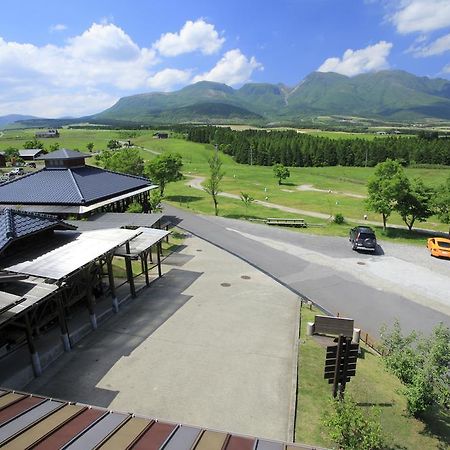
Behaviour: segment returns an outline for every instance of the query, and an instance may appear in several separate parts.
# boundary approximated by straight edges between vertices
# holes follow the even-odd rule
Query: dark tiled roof
[[[41,160],[70,159],[74,159],[87,158],[92,156],[87,154],[86,154],[76,151],[68,149],[63,148],[49,153],[39,157],[38,159]]]
[[[289,444],[205,429],[160,421],[125,413],[114,412],[99,408],[6,390],[0,390],[0,446],[11,448],[32,448],[45,450],[51,448],[65,448],[89,450],[98,448],[119,450],[131,448],[135,449],[184,450],[202,449],[213,450],[251,450],[255,449],[274,450],[311,450],[320,448],[296,444]]]
[[[71,230],[76,229],[76,227],[66,223],[59,219],[52,216],[41,214],[15,210],[7,208],[0,212],[0,253],[9,245],[14,241],[39,232],[50,229],[67,229]]]
[[[84,167],[57,169],[44,169],[0,185],[0,204],[47,204],[70,205],[85,205],[152,185],[150,181],[146,178],[113,172],[91,166],[82,166]]]

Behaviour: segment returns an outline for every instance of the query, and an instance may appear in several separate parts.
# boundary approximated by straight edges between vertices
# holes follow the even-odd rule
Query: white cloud
[[[191,70],[183,70],[167,68],[158,72],[152,76],[147,79],[147,86],[150,88],[164,91],[168,91],[172,89],[176,86],[187,83],[191,76]]]
[[[54,32],[59,32],[63,31],[67,29],[67,26],[64,24],[57,24],[50,26],[49,30],[53,33]]]
[[[249,80],[254,70],[263,70],[263,66],[253,57],[249,59],[238,49],[234,49],[225,53],[223,57],[219,61],[210,71],[196,76],[193,80],[195,82],[205,80],[225,83],[229,85],[234,85],[243,83]]]
[[[402,0],[399,4],[395,12],[391,13],[388,18],[396,27],[397,31],[402,34],[406,34],[416,32],[426,33],[444,28],[450,26],[450,0]]]
[[[117,98],[119,91],[144,89],[151,69],[158,61],[154,50],[147,48],[141,48],[120,28],[112,24],[93,24],[90,28],[80,35],[69,39],[64,46],[47,45],[38,47],[32,44],[8,42],[0,37],[0,90],[3,94],[3,109],[15,99],[17,103],[16,111],[23,107],[27,109],[36,108],[31,113],[50,117],[51,111],[64,110],[64,114],[74,114],[74,110],[81,111],[84,105],[75,103],[86,92],[86,103],[83,114],[100,110],[106,102]],[[40,98],[48,99],[42,103],[33,101],[39,97],[37,90],[46,89]],[[51,100],[60,103],[49,109],[45,109]],[[21,100],[26,94],[28,99],[28,106]],[[74,94],[74,101],[64,101],[70,98],[70,93]],[[101,92],[114,92],[118,94],[101,94]],[[55,91],[64,95],[54,95]]]
[[[376,71],[390,67],[387,60],[393,44],[385,41],[380,41],[379,43],[362,49],[355,50],[347,49],[341,58],[337,57],[328,58],[324,62],[317,70],[320,72],[334,72],[349,76],[353,76],[362,73]]]
[[[442,70],[443,73],[448,74],[446,73],[450,74],[450,63],[446,65]]]
[[[213,25],[206,22],[201,18],[196,21],[187,21],[181,30],[177,33],[167,33],[162,35],[158,41],[154,44],[154,48],[163,56],[174,56],[195,51],[199,51],[206,55],[212,54],[218,51],[226,39],[220,37]]]
[[[437,39],[430,44],[412,47],[408,51],[418,57],[425,57],[443,54],[444,53],[450,50],[450,33]]]

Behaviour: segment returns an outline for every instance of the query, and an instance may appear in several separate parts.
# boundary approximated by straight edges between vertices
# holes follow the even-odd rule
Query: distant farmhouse
[[[58,138],[60,135],[57,129],[50,129],[46,131],[44,131],[36,132],[35,135],[36,138]]]
[[[162,133],[158,132],[153,134],[153,138],[158,139],[165,139],[169,138],[169,134],[167,133]]]
[[[96,167],[86,165],[85,161],[90,155],[67,149],[61,149],[36,158],[45,162],[44,168],[0,185],[0,209],[5,207],[16,208],[26,211],[55,214],[61,217],[66,217],[70,215],[84,216],[97,212],[125,212],[132,201],[141,204],[144,212],[149,212],[148,194],[151,190],[157,187],[147,178],[109,171]]]
[[[44,155],[45,151],[42,149],[37,148],[39,149],[20,149],[19,152],[19,157],[21,158],[25,161],[32,161]]]

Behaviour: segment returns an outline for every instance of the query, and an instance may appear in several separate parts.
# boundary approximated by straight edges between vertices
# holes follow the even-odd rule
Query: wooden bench
[[[265,222],[266,222],[267,225],[278,225],[282,226],[301,227],[307,227],[307,224],[304,219],[296,218],[267,218]]]

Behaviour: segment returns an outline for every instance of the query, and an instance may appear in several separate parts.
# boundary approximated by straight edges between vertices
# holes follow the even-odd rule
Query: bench
[[[304,219],[294,218],[267,218],[265,222],[266,222],[267,225],[278,225],[282,226],[301,227],[307,227],[307,224]]]

